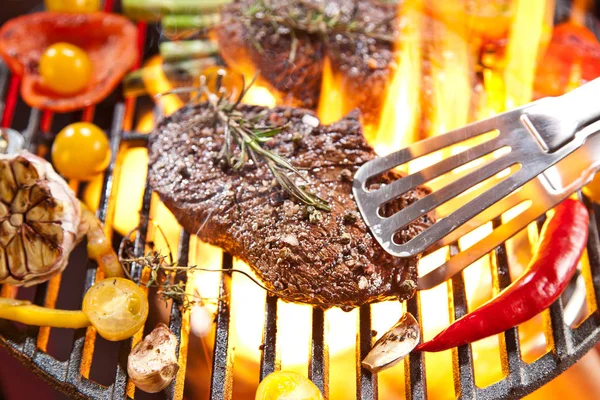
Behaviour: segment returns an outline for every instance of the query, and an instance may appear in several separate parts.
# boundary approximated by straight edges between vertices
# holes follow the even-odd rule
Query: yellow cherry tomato
[[[52,148],[52,161],[57,171],[65,177],[70,179],[87,180],[93,179],[95,176],[105,170],[110,161],[111,153],[108,139],[102,130],[94,124],[81,122],[69,125],[59,132],[55,139]]]
[[[596,203],[600,203],[600,173],[597,173],[594,179],[588,185],[584,187],[583,191],[585,195],[589,197],[590,199]]]
[[[82,13],[89,12],[98,11],[100,7],[100,0],[45,0],[46,9],[49,11],[64,12]]]
[[[323,396],[314,383],[304,376],[294,372],[278,371],[270,374],[259,384],[255,399],[260,400],[323,400]]]
[[[133,335],[144,326],[148,313],[148,301],[145,294],[133,281],[123,278],[107,278],[97,283],[86,293],[83,303],[83,311],[101,336],[107,340],[116,341],[127,339]]]
[[[55,93],[62,95],[71,95],[81,91],[89,84],[92,74],[92,64],[86,52],[82,49],[72,44],[61,42],[49,46],[43,53],[39,63],[39,71],[42,78],[43,85]]]

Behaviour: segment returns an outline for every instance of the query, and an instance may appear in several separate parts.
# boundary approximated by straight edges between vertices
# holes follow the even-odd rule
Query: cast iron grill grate
[[[530,363],[522,360],[517,327],[505,332],[500,346],[502,369],[507,377],[487,387],[479,388],[475,382],[472,351],[469,345],[457,348],[452,352],[455,393],[457,397],[487,399],[521,398],[555,377],[584,355],[600,339],[600,247],[598,209],[584,198],[591,213],[590,232],[587,249],[591,274],[583,274],[590,297],[595,299],[595,310],[574,329],[565,324],[563,301],[559,300],[550,307],[548,328],[549,349],[545,355]],[[90,379],[90,370],[95,348],[95,332],[91,329],[75,330],[72,348],[67,360],[60,361],[47,353],[50,329],[30,327],[23,331],[4,321],[0,321],[0,343],[23,363],[56,388],[74,398],[120,399],[134,396],[134,387],[128,382],[124,366],[132,343],[126,342],[120,347],[113,385],[104,386]],[[131,130],[131,119],[136,100],[127,100],[114,105],[112,124],[109,134],[113,157],[104,177],[97,216],[111,228],[116,196],[114,184],[120,168],[118,153],[120,146],[146,146],[146,137]],[[210,383],[210,399],[231,399],[233,380],[233,346],[230,339],[230,304],[222,299],[218,305],[215,322],[216,329]],[[329,355],[325,335],[325,312],[315,308],[312,312],[312,325],[308,373],[309,377],[327,397],[329,390]],[[356,399],[378,399],[377,377],[359,365],[373,343],[370,305],[359,308],[359,323],[356,347]],[[279,368],[277,356],[277,330],[278,298],[267,296],[260,368],[260,379]],[[189,314],[172,305],[169,326],[179,339],[179,355],[181,370],[175,382],[166,389],[166,398],[179,399],[183,397],[189,328]],[[420,353],[409,356],[405,361],[405,387],[407,399],[427,399],[424,355]],[[53,116],[36,109],[26,109],[29,114],[26,128],[22,131],[29,149],[48,145]],[[0,114],[4,113],[3,126],[10,126],[18,100],[18,78],[11,77],[6,66],[0,65]],[[143,256],[146,247],[152,192],[146,182],[141,211],[141,226],[134,244],[135,256]],[[453,302],[453,318],[458,318],[468,312],[464,278],[460,274],[447,285]],[[505,244],[494,251],[493,275],[499,290],[510,283],[507,250]],[[34,299],[36,305],[54,306],[60,286],[59,278],[36,287]],[[179,243],[180,265],[188,265],[190,236],[183,231]],[[99,278],[96,264],[89,262],[86,268],[84,293]],[[219,296],[226,300],[231,290],[231,273],[222,273]],[[418,295],[407,302],[406,309],[421,321],[421,307]],[[232,257],[224,253],[221,266],[225,269],[232,268]],[[139,23],[142,50],[147,26]],[[86,109],[81,117],[85,120],[93,119],[93,109]],[[139,279],[143,271],[135,265],[132,272],[133,279]],[[13,289],[3,286],[1,295],[14,295]]]

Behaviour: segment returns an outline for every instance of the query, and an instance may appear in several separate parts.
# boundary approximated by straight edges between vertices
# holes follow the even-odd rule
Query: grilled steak
[[[332,212],[317,211],[293,199],[276,182],[263,161],[256,164],[248,162],[239,170],[228,169],[219,162],[217,155],[223,146],[223,126],[215,120],[213,111],[205,104],[186,107],[161,121],[150,136],[149,147],[150,164],[149,181],[152,187],[186,230],[207,242],[217,246],[248,263],[268,288],[276,292],[284,299],[313,304],[325,308],[337,306],[347,309],[367,303],[395,298],[406,299],[412,295],[416,286],[416,259],[395,258],[387,254],[377,243],[362,220],[351,194],[352,178],[358,167],[376,155],[364,139],[358,112],[352,113],[342,120],[329,126],[322,126],[311,111],[282,107],[268,110],[262,107],[242,105],[239,110],[247,120],[254,118],[262,126],[286,126],[277,136],[266,143],[265,147],[288,159],[299,169],[305,172],[308,179],[307,190],[328,201]],[[403,240],[411,238],[433,222],[427,215],[400,233]],[[395,209],[406,206],[429,192],[423,188],[418,188],[388,206]],[[397,177],[389,173],[375,184],[385,183]]]
[[[273,11],[253,14],[253,8],[262,0],[242,0],[222,8],[222,22],[216,30],[220,51],[228,65],[250,76],[259,71],[264,79],[286,104],[310,108],[317,106],[320,93],[324,54],[330,58],[333,71],[341,74],[346,109],[359,107],[368,120],[373,120],[378,114],[393,64],[392,42],[381,37],[394,37],[395,6],[374,0],[335,0],[331,1],[313,0],[275,0],[267,2]],[[297,22],[272,22],[272,14],[290,19]],[[321,18],[322,22],[316,22],[308,27],[304,18],[312,14],[314,20]]]

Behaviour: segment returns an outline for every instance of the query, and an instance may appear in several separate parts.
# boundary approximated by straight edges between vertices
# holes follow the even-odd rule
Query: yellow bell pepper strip
[[[29,325],[46,326],[57,328],[83,328],[89,326],[91,323],[83,311],[59,310],[34,305],[29,302],[25,301],[2,298],[0,298],[0,319],[5,319],[22,323]]]
[[[98,266],[103,269],[106,277],[124,277],[123,269],[117,255],[113,249],[104,232],[103,226],[100,222],[90,210],[82,204],[82,220],[89,225],[87,233],[87,251],[90,258],[97,262]]]

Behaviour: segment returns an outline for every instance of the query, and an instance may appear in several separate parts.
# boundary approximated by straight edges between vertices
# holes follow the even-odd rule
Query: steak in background
[[[223,167],[217,156],[223,144],[223,126],[215,120],[213,110],[204,104],[185,107],[160,122],[149,138],[149,183],[188,232],[211,244],[218,246],[249,264],[268,288],[287,300],[312,304],[325,308],[336,306],[348,309],[367,303],[397,298],[406,299],[413,295],[416,285],[416,258],[395,258],[385,252],[371,235],[360,215],[352,196],[353,174],[363,163],[377,156],[364,139],[358,111],[334,124],[325,127],[309,110],[278,107],[273,109],[244,105],[239,107],[246,120],[256,118],[258,126],[287,126],[264,146],[286,158],[308,177],[307,190],[330,202],[331,212],[316,211],[293,199],[277,184],[267,166],[261,161],[258,165],[248,162],[238,171]],[[393,209],[402,208],[429,193],[427,189],[418,188],[388,206]],[[400,235],[403,240],[410,239],[433,222],[427,215],[408,227]],[[398,177],[389,173],[376,183],[385,183]]]
[[[362,34],[347,35],[339,32],[327,34],[309,34],[301,30],[292,31],[287,27],[256,18],[248,18],[248,11],[258,0],[242,0],[223,7],[222,12],[222,22],[215,31],[222,57],[230,67],[251,77],[259,70],[263,81],[267,82],[282,102],[288,105],[314,109],[318,104],[325,56],[329,57],[334,73],[341,74],[346,109],[360,108],[366,121],[371,122],[378,120],[388,81],[395,66],[392,42],[378,39]],[[372,27],[374,33],[395,37],[396,5],[380,3],[376,0],[335,0],[331,1],[313,0],[271,0],[269,5],[286,13],[306,13],[315,8],[330,18],[335,16],[341,24],[359,24]],[[294,35],[298,39],[294,57],[290,57]]]

